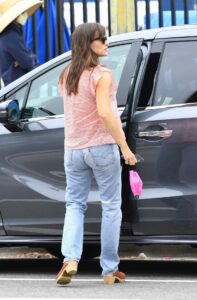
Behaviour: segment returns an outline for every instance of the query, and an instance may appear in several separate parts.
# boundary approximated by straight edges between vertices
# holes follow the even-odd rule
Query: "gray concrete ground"
[[[171,261],[169,260],[186,261],[197,261],[197,248],[192,247],[189,245],[147,245],[143,246],[129,245],[121,245],[119,251],[121,259],[138,260],[164,260]],[[16,258],[14,259],[23,258],[44,258],[48,259],[49,258],[54,259],[52,258],[56,258],[50,254],[44,249],[24,247],[0,247],[0,259],[7,258]]]
[[[197,272],[196,264],[197,258],[196,249],[186,245],[172,246],[174,245],[154,245],[140,246],[132,245],[122,246],[121,244],[120,251],[121,260],[120,267],[127,275],[126,284],[110,286],[105,286],[100,275],[101,270],[98,259],[80,262],[80,271],[73,279],[70,285],[66,286],[57,286],[55,280],[55,276],[62,265],[61,261],[53,258],[45,249],[39,249],[24,247],[0,248],[0,262],[1,266],[0,279],[0,298],[7,299],[56,299],[77,299],[81,300],[90,299],[98,299],[109,300],[113,299],[132,300],[196,300],[197,288]]]

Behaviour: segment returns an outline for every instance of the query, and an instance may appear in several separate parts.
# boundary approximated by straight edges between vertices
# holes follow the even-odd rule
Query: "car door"
[[[63,106],[62,99],[58,94],[57,84],[59,75],[65,64],[61,64],[46,70],[46,72],[39,75],[27,86],[21,88],[13,95],[8,97],[9,99],[13,97],[18,99],[21,112],[21,118],[17,127],[7,131],[6,134],[1,134],[1,143],[0,147],[1,157],[1,176],[5,185],[1,185],[1,200],[0,209],[2,216],[4,225],[7,235],[59,235],[62,224],[64,202],[65,177],[63,166]],[[26,96],[26,102],[24,107],[24,100]]]
[[[172,40],[166,41],[157,40],[153,43],[150,54],[142,72],[138,75],[140,84],[136,86],[136,90],[132,99],[131,112],[131,117],[128,126],[127,137],[129,144],[133,149],[142,159],[135,168],[139,173],[143,181],[144,186],[142,195],[137,200],[130,191],[129,208],[129,215],[132,226],[132,233],[135,235],[173,235],[196,234],[197,226],[197,190],[196,186],[197,178],[197,161],[196,159],[197,147],[197,54],[196,50],[197,44],[197,40],[186,39]]]

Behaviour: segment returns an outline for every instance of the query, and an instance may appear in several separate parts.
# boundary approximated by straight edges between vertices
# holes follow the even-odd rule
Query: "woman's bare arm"
[[[117,119],[111,110],[110,105],[110,89],[112,82],[112,77],[110,72],[103,72],[103,76],[102,77],[99,81],[96,88],[96,97],[97,107],[98,113],[105,126],[108,131],[112,136],[119,146],[123,155],[126,164],[134,165],[137,161],[134,154],[132,152],[128,146],[123,133],[120,127],[120,125]]]

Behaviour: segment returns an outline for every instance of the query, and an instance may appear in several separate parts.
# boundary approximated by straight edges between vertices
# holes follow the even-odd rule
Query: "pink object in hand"
[[[130,186],[132,191],[134,195],[134,196],[138,196],[142,193],[143,183],[139,175],[136,171],[130,170],[129,173]]]

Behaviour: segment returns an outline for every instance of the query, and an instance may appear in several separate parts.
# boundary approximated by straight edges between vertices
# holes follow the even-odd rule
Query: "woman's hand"
[[[131,165],[135,165],[137,162],[137,160],[135,156],[131,150],[130,150],[128,146],[127,146],[123,148],[121,148],[121,151],[125,161],[125,164]]]

